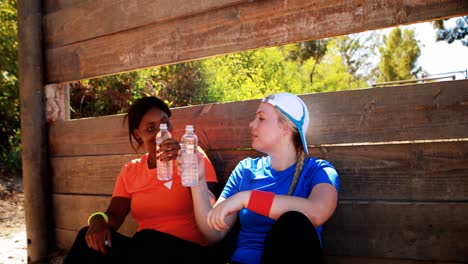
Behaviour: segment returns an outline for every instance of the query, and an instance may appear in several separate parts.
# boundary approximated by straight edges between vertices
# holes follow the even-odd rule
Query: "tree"
[[[152,82],[157,82],[156,87],[159,87],[158,94],[163,98],[169,101],[170,105],[174,107],[194,105],[212,102],[214,101],[210,98],[208,92],[207,93],[208,88],[202,75],[201,62],[199,61],[193,61],[157,68],[158,78],[153,78]]]
[[[298,94],[303,92],[310,86],[309,79],[310,69],[305,70],[304,66],[293,60],[284,60],[288,53],[283,49],[273,47],[247,51],[214,57],[203,60],[203,77],[209,89],[210,97],[216,101],[223,102],[244,100],[256,98],[260,98],[266,95],[280,91],[285,91]]]
[[[364,84],[376,80],[375,73],[373,69],[378,65],[374,65],[373,60],[376,55],[377,57],[378,48],[381,44],[379,40],[381,36],[375,32],[366,33],[354,34],[343,36],[335,37],[337,48],[343,59],[343,62],[348,71],[351,75],[351,82],[363,82]]]
[[[0,153],[1,157],[0,170],[7,173],[18,173],[21,169],[21,151],[20,128],[20,107],[19,96],[18,67],[17,58],[18,54],[17,25],[17,15],[16,0],[1,0],[0,3]]]
[[[415,79],[418,73],[421,72],[421,67],[417,67],[417,60],[419,57],[421,52],[417,41],[415,38],[415,33],[413,29],[405,29],[403,32],[400,27],[396,27],[389,33],[388,37],[384,35],[383,38],[383,46],[379,47],[380,57],[380,62],[378,66],[378,81],[383,82],[401,80]]]
[[[320,64],[316,65],[316,71],[314,80],[308,93],[337,91],[353,89],[365,87],[365,81],[355,77],[351,74],[350,69],[346,63],[346,60],[341,56],[340,49],[340,38],[332,38],[328,44],[328,51],[322,59]],[[314,67],[312,62],[309,62],[308,67]]]
[[[157,67],[93,79],[80,81],[71,83],[70,97],[71,115],[71,119],[125,113],[132,103],[143,96],[154,95],[162,97],[171,107],[185,106],[205,103],[210,101],[207,95],[206,86],[201,76],[199,60],[171,65]]]
[[[436,41],[445,41],[450,44],[459,39],[464,46],[468,47],[468,16],[462,16],[464,17],[457,18],[455,27],[451,28],[446,28],[444,21],[448,20],[438,20],[433,22],[434,29],[437,29]]]
[[[310,83],[313,84],[314,75],[315,73],[316,67],[321,61],[327,52],[328,44],[330,39],[321,39],[317,40],[313,40],[294,44],[288,46],[288,54],[286,59],[291,59],[297,61],[301,64],[313,57],[315,63],[312,68],[310,74]]]

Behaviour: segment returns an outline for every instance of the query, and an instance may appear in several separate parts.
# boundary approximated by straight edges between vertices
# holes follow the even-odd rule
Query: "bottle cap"
[[[160,123],[160,129],[167,129],[167,123]]]
[[[194,130],[194,129],[193,125],[186,125],[186,130]]]

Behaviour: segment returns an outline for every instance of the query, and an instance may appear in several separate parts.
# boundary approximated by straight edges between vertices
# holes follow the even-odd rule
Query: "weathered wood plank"
[[[49,211],[50,207],[48,201],[47,154],[44,150],[47,140],[47,132],[45,124],[45,110],[43,86],[44,82],[44,72],[43,43],[41,22],[43,17],[41,11],[41,1],[18,0],[18,7],[18,66],[19,96],[20,106],[22,157],[22,171],[24,195],[24,204],[27,242],[27,261],[34,263],[47,256],[50,249],[50,243],[53,231],[48,223],[50,218]],[[18,111],[18,109],[6,109],[2,111]],[[2,16],[5,11],[2,4]],[[2,25],[2,31],[6,29]],[[2,65],[2,76],[4,71]]]
[[[310,145],[420,140],[468,138],[468,80],[452,81],[394,87],[377,88],[303,95],[301,96],[308,106],[311,119],[307,140]],[[186,124],[193,123],[200,140],[200,145],[207,150],[232,149],[241,149],[250,148],[251,141],[249,125],[259,104],[259,99],[229,103],[201,105],[197,106],[172,109],[173,113],[172,121],[175,128],[173,136],[179,139]],[[133,153],[129,143],[126,126],[121,124],[123,115],[117,115],[60,122],[50,124],[49,137],[50,155],[55,156],[123,154]]]
[[[46,0],[42,1],[42,5],[43,3],[42,10],[43,14],[46,15],[50,13],[59,11],[60,10],[68,8],[72,8],[76,6],[78,6],[84,1],[82,0]]]
[[[131,1],[125,0],[111,0],[89,1],[80,0],[80,2],[61,4],[56,1],[45,1],[46,10],[50,10],[54,7],[54,11],[47,14],[44,19],[44,38],[46,47],[51,48],[70,44],[139,27],[146,26],[150,24],[170,20],[213,10],[218,8],[250,1],[248,0],[205,0],[201,1],[167,0],[152,1],[138,0]],[[54,5],[58,5],[62,8],[58,9],[47,2],[53,2]]]
[[[337,210],[330,220],[324,227],[323,233],[324,241],[324,248],[329,255],[344,256],[358,256],[396,258],[420,260],[468,262],[468,220],[468,203],[401,203],[379,202],[358,202],[349,201],[340,203]]]
[[[369,258],[365,257],[333,256],[326,256],[325,259],[327,264],[460,264],[464,262],[448,262],[442,261],[444,262],[429,260],[408,260],[397,258],[399,259],[393,258]]]
[[[382,200],[405,201],[468,201],[468,141],[459,142],[413,144],[327,147],[310,149],[311,155],[329,160],[336,168],[340,175],[341,187],[340,198],[347,200]],[[132,155],[118,155],[116,156],[98,156],[53,158],[51,162],[52,188],[53,193],[98,194],[108,195],[112,194],[116,178],[123,164],[136,156]],[[225,151],[211,151],[207,152],[220,178],[222,185],[239,161],[247,156],[254,157],[262,154],[252,150],[229,150]]]
[[[104,211],[106,210],[111,198],[110,196],[92,196],[68,195],[54,194],[52,198],[55,226],[56,229],[61,229],[77,231],[86,226],[87,226],[87,220],[90,214],[96,211]],[[137,224],[133,217],[129,214],[119,230],[122,234],[132,236],[137,228]]]
[[[383,88],[385,90],[373,89],[352,90],[330,93],[320,93],[313,96],[305,96],[304,100],[308,106],[311,118],[311,124],[307,136],[309,144],[328,144],[366,142],[376,142],[442,139],[467,138],[468,130],[468,79],[458,82],[443,82]]]
[[[400,203],[378,202],[373,203],[363,202],[340,202],[339,208],[330,221],[324,228],[324,246],[327,254],[338,256],[366,256],[378,258],[396,258],[420,260],[449,261],[468,261],[468,242],[465,238],[468,233],[468,223],[466,219],[468,212],[468,203]],[[53,195],[56,228],[77,231],[83,227],[90,212],[103,209],[109,198],[105,197],[69,195]]]
[[[340,174],[341,188],[340,199],[372,200],[429,201],[468,201],[468,141],[459,142],[389,145],[336,147],[312,149],[312,153],[329,161],[335,166]]]
[[[76,119],[49,123],[48,134],[49,154],[52,156],[92,155],[109,154],[127,154],[136,152],[131,147],[129,142],[127,125],[123,121],[124,115],[114,115],[112,116],[104,116],[93,118]]]
[[[45,77],[47,83],[62,83],[150,67],[203,58],[210,56],[264,47],[277,46],[289,43],[329,37],[388,27],[468,14],[468,1],[462,0],[391,1],[386,0],[370,1],[355,0],[351,1],[336,1],[271,0],[250,2],[226,7],[178,19],[148,25],[60,47],[52,48],[48,47],[45,54],[45,62],[48,70]],[[77,24],[84,22],[89,16],[73,17]],[[75,34],[67,29],[63,34],[70,35]],[[116,16],[112,19],[122,19]],[[50,44],[56,40],[49,40]]]
[[[51,158],[51,168],[52,192],[60,194],[79,193],[84,193],[98,195],[111,195],[114,189],[116,179],[123,165],[131,160],[139,157],[139,155],[131,154],[125,155],[99,156],[90,156],[55,158]]]
[[[309,149],[312,156],[325,159],[331,162],[339,173],[341,186],[340,199],[357,200],[383,200],[406,201],[468,201],[468,141],[463,142],[387,145],[326,147]],[[236,151],[213,151],[208,154],[219,175],[224,175],[224,180],[228,177],[241,158],[260,156],[254,151]]]

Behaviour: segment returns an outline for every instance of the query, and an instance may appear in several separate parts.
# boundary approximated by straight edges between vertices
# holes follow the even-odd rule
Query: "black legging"
[[[127,263],[127,252],[130,247],[131,243],[131,238],[118,233],[112,230],[112,248],[107,247],[107,253],[105,257],[100,251],[96,251],[88,247],[85,237],[88,227],[83,227],[79,232],[71,248],[68,253],[63,260],[63,264],[69,264],[88,263],[92,264],[96,263],[103,263],[105,264],[110,263]]]
[[[205,247],[189,241],[164,233],[154,230],[145,229],[138,232],[131,238],[112,231],[112,248],[107,248],[107,252],[106,257],[101,253],[90,248],[87,245],[85,237],[88,226],[80,230],[70,250],[64,259],[63,264],[88,263],[104,264],[109,263],[195,263],[214,263],[212,264],[226,263],[232,254],[235,244],[235,240],[230,235],[214,246]]]
[[[274,223],[272,228],[268,233],[265,239],[263,255],[262,256],[262,264],[272,263],[323,263],[322,249],[320,243],[320,241],[315,228],[308,218],[302,213],[294,211],[291,211],[284,214]]]
[[[86,243],[85,236],[88,227],[83,228],[78,234],[72,247],[64,260],[63,264],[87,263],[146,263],[150,262],[165,263],[211,263],[215,264],[226,263],[232,254],[237,236],[239,225],[237,222],[227,237],[212,247],[203,247],[191,242],[175,237],[171,235],[153,230],[142,230],[138,232],[131,238],[125,236],[114,231],[112,233],[112,248],[108,248],[108,253],[105,257],[99,252],[89,248]],[[267,235],[265,241],[262,263],[299,263],[303,262],[323,264],[321,246],[315,228],[306,216],[298,212],[292,211],[284,214],[277,220]]]

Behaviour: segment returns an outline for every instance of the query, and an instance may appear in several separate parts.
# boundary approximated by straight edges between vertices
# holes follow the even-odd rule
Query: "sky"
[[[426,22],[424,23],[413,24],[405,26],[401,26],[401,28],[410,28],[415,29],[415,36],[419,43],[421,51],[421,55],[418,60],[418,64],[427,72],[430,74],[439,74],[460,71],[468,71],[468,47],[462,45],[461,41],[454,41],[451,45],[444,41],[435,42],[435,37],[436,31],[433,27],[431,22]],[[455,75],[456,79],[465,79],[467,72],[462,73],[452,73],[444,75],[430,76],[431,77],[437,77],[451,75]],[[454,25],[457,18],[453,18],[445,21],[445,28],[453,28]],[[388,33],[392,29],[385,29],[384,32]]]

